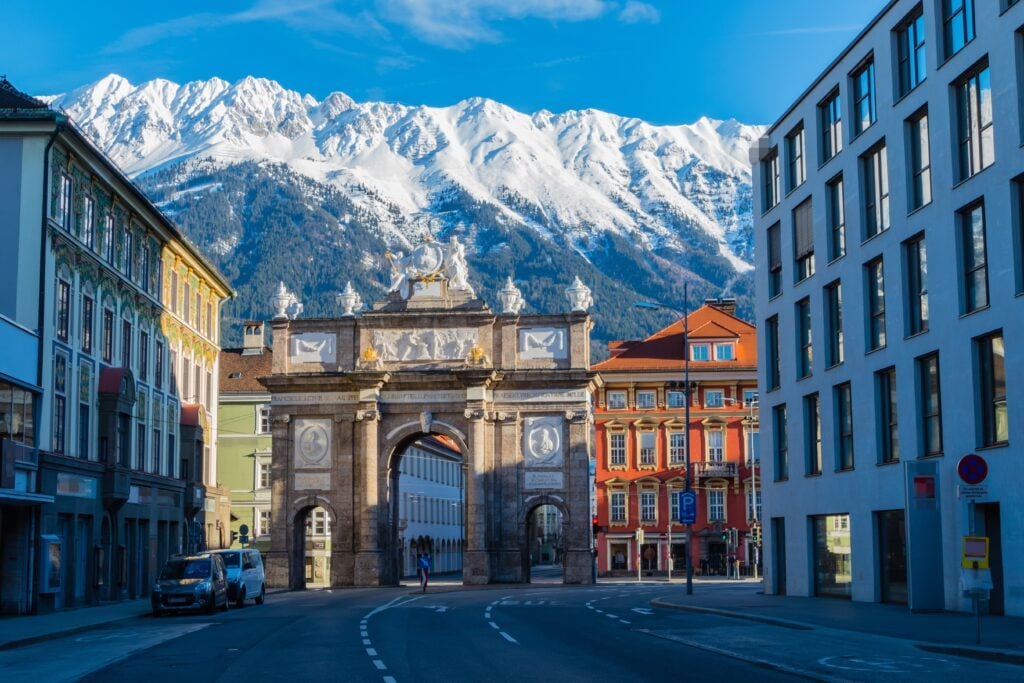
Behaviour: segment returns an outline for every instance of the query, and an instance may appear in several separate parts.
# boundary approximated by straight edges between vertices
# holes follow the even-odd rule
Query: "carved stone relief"
[[[567,358],[567,332],[565,328],[542,327],[519,328],[519,358],[524,360],[541,359],[550,359],[561,360]]]
[[[385,362],[421,362],[455,360],[465,360],[476,343],[476,330],[471,328],[374,330],[372,334],[372,345],[380,359]]]
[[[332,419],[296,419],[295,424],[295,469],[326,467],[330,464],[331,429]]]
[[[331,364],[336,362],[336,335],[332,333],[303,333],[291,336],[291,345],[290,354],[292,363],[316,363]]]
[[[563,430],[564,419],[559,416],[545,416],[541,417],[528,417],[523,420],[523,428],[522,447],[526,467],[562,466],[564,457]]]

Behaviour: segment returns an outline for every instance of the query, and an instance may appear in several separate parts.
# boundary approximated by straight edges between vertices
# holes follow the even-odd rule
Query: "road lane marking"
[[[394,677],[390,676],[384,676],[383,679],[384,683],[397,683],[396,679]]]
[[[490,621],[488,622],[491,627],[497,630],[499,629],[498,625],[494,622],[492,621]]]
[[[363,645],[368,646],[372,644],[371,640],[368,638],[363,638]]]
[[[645,616],[649,616],[653,614],[653,610],[648,608],[632,608],[631,612],[632,611],[640,614]]]
[[[619,621],[624,624],[628,625],[632,623],[631,622],[620,618]]]
[[[507,633],[503,631],[500,631],[500,634],[508,641],[515,644],[518,644],[518,641],[517,641]]]
[[[371,647],[367,647],[366,650],[367,655],[371,657],[374,657],[379,656],[378,655],[377,651],[373,648]]]
[[[386,670],[386,667],[383,661],[379,659],[374,659],[373,662],[374,666],[379,670]]]

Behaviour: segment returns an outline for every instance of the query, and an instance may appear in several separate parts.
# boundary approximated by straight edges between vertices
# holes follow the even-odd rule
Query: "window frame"
[[[769,256],[769,270],[768,277],[769,299],[774,299],[782,293],[782,258],[781,235],[781,222],[776,222],[766,230],[767,249]]]
[[[725,396],[724,389],[704,389],[704,408],[720,408],[725,407]],[[718,396],[717,400],[712,400],[712,396]]]
[[[607,408],[610,410],[622,410],[627,409],[628,405],[627,396],[627,392],[623,390],[616,390],[614,391],[606,391],[606,396]],[[618,401],[618,397],[621,397],[621,406]],[[616,397],[615,402],[611,397]]]
[[[960,280],[961,314],[965,315],[988,308],[990,301],[990,292],[988,272],[987,239],[987,218],[984,198],[979,198],[956,212],[957,224],[957,243],[960,265]],[[974,212],[980,210],[981,260],[977,261],[978,251],[974,248],[978,241],[977,228],[978,222],[973,218]],[[981,273],[981,279],[976,281],[977,273]],[[983,296],[976,301],[978,291]]]
[[[841,281],[838,279],[824,286],[825,322],[827,327],[826,348],[826,362],[827,368],[833,368],[843,363],[845,358],[842,306],[842,290]]]
[[[895,68],[898,99],[905,97],[927,79],[927,42],[923,6],[919,4],[894,28],[894,37],[896,48],[893,52],[897,64]]]
[[[821,435],[820,397],[818,393],[814,392],[803,397],[804,439],[804,446],[806,455],[805,462],[805,470],[806,476],[818,476],[822,474],[823,458]]]
[[[887,231],[891,226],[891,212],[888,158],[885,138],[871,147],[860,158],[860,167],[863,199],[862,208],[864,219],[862,241],[867,241]]]
[[[777,313],[765,320],[765,331],[766,357],[767,361],[765,373],[767,387],[767,391],[778,390],[781,384],[781,362],[779,346],[779,319]]]
[[[824,165],[843,150],[842,129],[842,116],[841,95],[838,85],[818,104],[821,154],[820,165]]]
[[[796,368],[798,381],[811,376],[813,368],[813,339],[810,297],[808,296],[801,299],[794,304],[794,308],[796,327],[797,355],[797,361]]]
[[[835,408],[836,472],[852,471],[855,467],[853,404],[852,397],[852,384],[848,381],[833,386],[833,399]]]
[[[785,137],[786,161],[787,165],[786,182],[786,191],[787,195],[800,187],[807,179],[806,160],[806,142],[804,125],[801,120]]]
[[[866,337],[866,352],[871,353],[887,346],[884,256],[880,255],[864,264],[864,275],[867,322],[865,327]]]
[[[782,403],[772,407],[773,435],[773,452],[774,468],[773,477],[776,482],[789,480],[788,433],[788,419],[786,403]]]
[[[942,24],[943,50],[944,62],[949,60],[961,51],[976,38],[976,27],[974,16],[973,0],[960,0],[960,11],[954,11],[950,0],[940,0],[940,15]],[[957,15],[961,15],[962,19],[961,37],[964,43],[953,49],[955,44],[953,31]]]
[[[874,125],[877,120],[877,92],[873,54],[868,54],[850,73],[850,90],[853,94],[852,102],[853,120],[853,138],[857,138]],[[861,92],[861,74],[866,75],[865,86],[867,91]],[[862,112],[862,103],[866,103],[866,111]],[[867,114],[867,122],[865,126],[863,114]]]
[[[902,242],[904,270],[905,304],[907,312],[905,316],[907,338],[929,331],[928,275],[927,270],[927,246],[925,234],[923,231]]]
[[[657,392],[654,390],[636,390],[636,408],[639,410],[651,410],[657,408]]]
[[[895,366],[890,366],[874,372],[877,416],[876,420],[878,445],[878,464],[894,464],[900,462],[898,422],[897,378]]]
[[[908,213],[912,213],[930,204],[932,200],[932,185],[930,151],[930,125],[928,107],[923,107],[905,120],[905,138],[907,142],[908,170],[909,174]]]
[[[918,389],[917,393],[918,401],[918,424],[921,457],[938,457],[944,453],[944,440],[942,420],[941,379],[941,366],[938,350],[914,358],[917,377]],[[931,424],[933,419],[938,426],[934,433],[937,438],[937,443],[931,443]],[[934,362],[934,391],[932,386],[930,367]],[[933,390],[935,401],[933,407],[930,400]]]
[[[991,72],[987,57],[973,65],[953,82],[955,119],[951,128],[955,137],[955,159],[956,181],[964,182],[991,166],[994,162],[996,148],[995,141],[992,95]],[[985,109],[983,92],[988,92],[988,119],[984,120]],[[990,157],[985,156],[986,149],[990,151]],[[988,85],[983,88],[983,81]]]
[[[1002,329],[974,338],[974,346],[977,382],[976,403],[979,426],[978,430],[978,442],[982,448],[1004,446],[1009,444],[1009,415],[1007,405],[1007,376],[1005,356],[1005,338]],[[1001,395],[996,373],[997,364],[1002,368]],[[998,354],[994,351],[997,338],[1002,352]],[[1001,434],[1000,425],[1005,431]],[[1003,359],[997,362],[997,358]]]
[[[761,161],[762,167],[762,214],[766,213],[776,207],[781,202],[781,183],[779,153],[778,145],[772,147]]]
[[[829,180],[826,184],[826,215],[828,220],[829,236],[829,263],[833,262],[845,256],[846,252],[845,188],[843,174],[840,173]]]

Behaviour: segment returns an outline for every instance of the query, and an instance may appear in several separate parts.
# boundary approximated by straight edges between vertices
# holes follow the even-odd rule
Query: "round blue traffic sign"
[[[984,458],[976,454],[971,453],[962,457],[958,463],[957,469],[959,477],[968,485],[979,485],[984,481],[988,473],[988,465]]]

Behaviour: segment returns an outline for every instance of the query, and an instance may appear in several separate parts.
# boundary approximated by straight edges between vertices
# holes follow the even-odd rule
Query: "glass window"
[[[70,175],[63,173],[61,175],[58,211],[58,219],[62,227],[70,232],[72,229],[72,211],[73,201],[72,180]]]
[[[121,367],[130,369],[132,360],[133,328],[131,321],[127,320],[122,320],[121,353]]]
[[[743,402],[744,406],[749,407],[754,405],[758,398],[758,394],[757,390],[753,389],[745,389],[743,392]]]
[[[865,265],[865,281],[867,288],[868,312],[868,351],[883,348],[886,344],[884,271],[883,261],[881,256]]]
[[[56,337],[62,341],[67,342],[69,338],[70,314],[70,295],[71,289],[70,284],[66,281],[60,278],[57,287],[56,328]]]
[[[7,439],[19,442],[29,446],[34,446],[34,395],[30,392],[0,379],[0,440]]]
[[[626,493],[621,491],[613,491],[610,495],[610,518],[612,522],[626,522]]]
[[[812,205],[810,196],[808,198],[794,209],[792,213],[795,268],[795,276],[797,282],[804,280],[815,273]]]
[[[681,432],[674,432],[669,434],[669,460],[671,464],[680,464],[685,462],[686,442],[686,435]]]
[[[651,409],[655,408],[655,391],[637,391],[637,407],[641,409]]]
[[[64,453],[65,449],[66,417],[66,400],[64,396],[54,395],[53,406],[53,448],[55,453]]]
[[[842,136],[841,103],[839,90],[835,89],[819,106],[819,117],[821,128],[821,162],[823,163],[829,160],[842,150]]]
[[[766,377],[766,382],[768,386],[768,390],[777,389],[780,385],[780,366],[779,349],[778,326],[778,317],[774,316],[766,320],[765,328],[766,332],[766,356],[767,360]]]
[[[804,146],[804,130],[802,124],[785,137],[787,157],[787,191],[791,191],[803,184],[806,176]]]
[[[775,466],[774,479],[777,481],[788,480],[788,462],[787,410],[785,404],[776,406],[772,409],[773,431],[774,441],[773,445]]]
[[[782,285],[782,269],[780,223],[776,223],[769,227],[766,233],[768,253],[769,253],[769,298],[773,298],[777,296],[781,293]]]
[[[715,344],[714,350],[715,354],[715,360],[722,361],[729,361],[734,360],[734,345],[730,343],[723,344]]]
[[[680,408],[685,407],[685,394],[681,391],[667,391],[667,403],[669,408]]]
[[[149,334],[144,330],[140,330],[139,335],[139,356],[138,360],[139,374],[140,381],[148,381],[148,358]]]
[[[849,470],[854,468],[854,450],[852,404],[852,394],[850,382],[847,382],[834,387],[834,397],[836,414],[837,462],[837,470]]]
[[[160,429],[154,429],[152,437],[151,456],[151,460],[149,470],[154,473],[160,473],[160,468],[163,462],[161,451],[162,447],[162,434]]]
[[[114,260],[114,217],[109,211],[104,213],[103,222],[102,248],[104,260],[109,264],[113,264]]]
[[[262,536],[266,536],[270,535],[271,529],[271,510],[259,510],[258,517],[258,529],[255,535]]]
[[[94,305],[93,299],[88,296],[83,296],[82,301],[81,326],[81,335],[80,339],[82,351],[87,354],[91,354],[93,350]]]
[[[626,393],[622,391],[609,391],[607,394],[608,409],[626,409]]]
[[[124,230],[122,241],[122,270],[128,279],[133,279],[133,269],[135,253],[134,252],[134,236],[130,226],[126,226]]]
[[[797,378],[803,378],[809,376],[812,370],[812,339],[810,305],[810,298],[805,298],[796,303],[796,331],[798,347],[797,364]]]
[[[890,228],[889,190],[886,146],[880,145],[861,158],[863,180],[865,227],[864,239],[868,239]]]
[[[709,521],[725,521],[725,490],[721,489],[710,489],[708,493]]]
[[[914,210],[931,202],[931,189],[928,116],[925,110],[907,121],[911,178],[910,209]]]
[[[854,102],[854,134],[859,135],[876,121],[875,80],[873,60],[869,60],[851,74],[852,87]]]
[[[706,344],[691,344],[690,348],[691,350],[691,361],[706,361],[710,360],[710,347]]]
[[[164,346],[162,341],[158,340],[155,342],[154,365],[154,384],[157,389],[161,389],[163,381],[164,355]]]
[[[957,113],[958,151],[958,171],[960,180],[965,180],[991,165],[994,160],[994,142],[991,87],[989,69],[987,64],[973,70],[964,76],[955,84]]]
[[[781,194],[780,171],[779,165],[778,150],[776,146],[770,152],[761,162],[762,167],[763,185],[763,200],[762,211],[765,212],[777,205],[780,200]]]
[[[670,517],[671,521],[677,523],[680,521],[679,503],[679,491],[670,488],[668,492],[670,505]]]
[[[879,461],[883,463],[893,463],[899,461],[898,416],[896,386],[896,374],[894,366],[875,372],[876,403],[879,413],[877,423],[879,434]]]
[[[650,431],[640,432],[640,465],[644,465],[651,466],[656,464],[656,434]]]
[[[925,29],[923,12],[920,5],[914,12],[896,31],[898,71],[899,79],[899,92],[900,96],[906,95],[926,78],[926,69]]]
[[[654,522],[656,519],[656,491],[640,491],[640,516],[641,522]]]
[[[827,217],[829,228],[829,260],[835,260],[845,255],[846,244],[845,235],[845,213],[843,179],[841,174],[828,183],[826,188],[827,198]]]
[[[829,368],[844,362],[844,350],[842,304],[842,291],[840,281],[835,281],[825,287],[826,322],[828,333],[828,342],[826,346],[827,359],[826,361]]]
[[[941,408],[939,366],[939,358],[937,352],[918,358],[916,362],[918,373],[919,390],[918,395],[919,401],[920,429],[922,441],[922,449],[924,456],[939,455],[943,450],[943,441],[941,419]]]
[[[973,8],[973,0],[942,0],[942,12],[944,43],[945,56],[947,59],[958,52],[975,37],[974,15]]]
[[[720,463],[724,461],[724,431],[720,429],[712,429],[707,432],[708,446],[708,461],[713,462]]]
[[[818,394],[814,393],[804,397],[805,448],[807,455],[806,470],[808,475],[821,475],[822,467],[820,406]]]
[[[95,202],[94,198],[90,196],[86,196],[83,200],[82,222],[81,229],[81,239],[85,246],[92,249],[95,243]]]
[[[113,311],[105,307],[103,311],[102,332],[102,360],[107,363],[111,363],[113,355]]]
[[[265,489],[270,487],[271,467],[271,463],[268,461],[260,461],[258,464],[258,488]]]
[[[724,394],[722,390],[711,390],[709,389],[704,391],[704,397],[705,407],[710,408],[719,408],[724,406]]]
[[[904,243],[904,263],[906,271],[907,295],[907,335],[914,335],[928,330],[929,319],[927,257],[924,234],[922,233]]]
[[[258,434],[270,434],[270,406],[266,405],[262,405],[258,407]]]
[[[989,301],[988,290],[986,231],[984,205],[979,202],[959,212],[960,249],[962,265],[961,284],[963,305],[962,309],[965,314],[987,306]]]
[[[757,487],[756,493],[752,487],[747,487],[746,492],[746,507],[748,520],[760,520],[762,517],[761,511],[762,507],[761,502],[761,488]]]
[[[623,433],[612,433],[610,436],[610,461],[612,465],[620,465],[624,466],[626,463],[626,435]]]
[[[824,596],[850,598],[852,593],[852,559],[849,515],[825,515],[812,517],[814,540],[814,590],[816,596]]]
[[[1008,419],[1004,339],[1001,331],[975,339],[979,377],[978,388],[979,413],[981,417],[981,444],[986,447],[1008,442]]]

